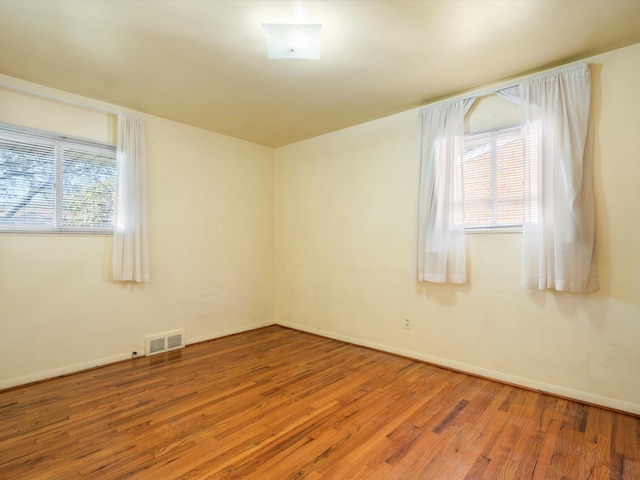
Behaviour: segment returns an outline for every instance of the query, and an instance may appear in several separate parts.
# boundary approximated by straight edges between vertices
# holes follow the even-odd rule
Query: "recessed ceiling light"
[[[268,59],[320,59],[321,24],[284,24],[262,23],[262,27],[264,32],[267,46]]]

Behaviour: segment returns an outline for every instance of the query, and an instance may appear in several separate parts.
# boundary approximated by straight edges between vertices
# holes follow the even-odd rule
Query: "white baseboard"
[[[131,353],[124,353],[111,356],[79,363],[68,365],[58,368],[41,372],[34,374],[7,380],[0,380],[0,390],[48,379],[89,369],[117,362],[131,358]]]
[[[640,405],[600,396],[589,393],[525,378],[497,371],[491,370],[414,351],[408,350],[344,335],[340,335],[291,322],[277,322],[278,325],[326,337],[407,357],[463,372],[469,373],[523,387],[540,391],[583,402],[637,415],[640,415]],[[131,358],[131,353],[123,353],[111,356],[70,365],[25,376],[6,380],[0,380],[0,390],[110,364]],[[253,325],[221,331],[211,335],[205,335],[187,339],[187,345],[235,334],[272,325],[272,322],[261,322]]]
[[[62,367],[24,376],[6,380],[0,380],[0,390],[27,384],[60,376],[74,373],[126,360],[131,358],[131,352],[123,353],[79,363],[67,365]],[[271,325],[273,325],[273,322],[263,322],[253,325],[249,325],[242,328],[231,329],[218,332],[212,335],[208,335],[192,338],[187,338],[187,345],[222,337]]]
[[[269,326],[274,324],[274,322],[266,321],[268,322],[261,322],[251,325],[247,325],[241,328],[235,328],[221,331],[216,333],[212,335],[204,335],[196,337],[189,338],[187,331],[187,345],[193,344],[227,336]]]
[[[339,335],[292,322],[277,322],[278,325],[354,344],[411,358],[458,371],[464,372],[522,387],[539,391],[582,402],[633,414],[640,415],[640,405],[600,396],[586,392],[567,388],[501,372],[487,369],[426,354],[382,344],[344,335]]]

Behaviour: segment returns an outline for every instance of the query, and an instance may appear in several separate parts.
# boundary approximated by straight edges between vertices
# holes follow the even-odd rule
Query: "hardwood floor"
[[[145,357],[0,393],[0,478],[5,479],[278,479],[545,479],[640,479],[640,419],[450,371],[399,357],[275,326],[201,343],[170,354]]]

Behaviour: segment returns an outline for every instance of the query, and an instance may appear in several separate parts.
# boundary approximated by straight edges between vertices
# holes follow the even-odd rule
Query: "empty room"
[[[493,480],[498,479],[640,480],[640,247],[640,1],[627,0],[0,0],[0,479],[259,479]]]

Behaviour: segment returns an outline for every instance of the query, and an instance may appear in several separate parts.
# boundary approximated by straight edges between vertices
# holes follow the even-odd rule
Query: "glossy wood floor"
[[[0,393],[0,479],[223,479],[454,479],[640,479],[640,419],[441,369],[430,365],[275,326],[191,346],[172,354],[141,358]]]

